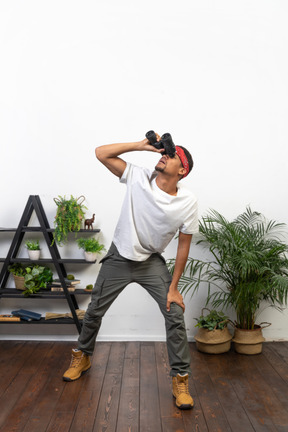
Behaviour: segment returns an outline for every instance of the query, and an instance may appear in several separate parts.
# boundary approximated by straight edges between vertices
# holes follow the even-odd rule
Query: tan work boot
[[[74,349],[72,349],[72,357],[69,369],[64,373],[63,378],[64,381],[72,381],[76,380],[82,376],[91,366],[90,357],[84,353],[80,350]]]
[[[180,409],[190,409],[193,407],[194,403],[193,399],[189,393],[188,382],[188,374],[182,376],[178,373],[177,376],[172,378],[173,394],[173,395],[176,399],[176,406]]]

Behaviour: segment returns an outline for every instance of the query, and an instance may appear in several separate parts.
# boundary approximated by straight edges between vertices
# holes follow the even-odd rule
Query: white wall
[[[201,1],[184,0],[132,1],[127,0],[69,1],[14,1],[0,3],[0,97],[1,123],[0,134],[1,156],[0,182],[1,194],[0,226],[17,226],[29,194],[39,194],[52,226],[55,213],[53,198],[59,195],[85,195],[89,215],[96,212],[96,226],[101,228],[101,239],[108,248],[111,241],[125,188],[95,160],[94,147],[105,143],[141,140],[148,129],[171,133],[176,143],[189,148],[195,160],[194,172],[184,182],[199,196],[200,216],[212,207],[231,218],[243,211],[248,204],[272,219],[287,222],[287,203],[285,189],[287,182],[287,130],[288,98],[287,85],[288,67],[287,54],[288,30],[287,25],[288,5],[285,0]],[[115,302],[106,316],[99,336],[101,340],[129,339],[160,340],[164,338],[164,325],[157,306],[139,286],[131,285]],[[0,325],[1,337],[54,338],[76,338],[77,332],[70,326],[16,326]],[[287,339],[288,314],[267,310],[261,318],[274,324],[264,332],[268,339]],[[44,302],[1,300],[5,312],[20,307],[49,311],[66,310],[65,302],[50,303]],[[186,298],[186,320],[190,340],[195,333],[194,319],[204,304],[205,291],[192,299]],[[85,284],[94,282],[99,266],[70,268]],[[126,160],[153,167],[157,159],[152,153],[128,154]],[[81,252],[73,244],[62,252],[63,256],[81,256]],[[1,256],[6,253],[10,237],[7,233],[1,240]],[[166,258],[175,256],[176,246],[175,240],[166,250]],[[193,245],[190,252],[196,256],[201,252]],[[81,302],[81,307],[86,308],[87,302]]]

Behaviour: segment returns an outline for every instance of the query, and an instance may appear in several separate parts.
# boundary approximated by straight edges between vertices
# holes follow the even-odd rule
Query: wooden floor
[[[70,351],[74,344],[70,342],[34,342],[0,341],[0,432],[13,432],[17,431],[32,432],[83,432],[110,432],[115,431],[138,432],[217,432],[288,431],[288,342],[264,343],[263,354],[255,356],[245,356],[237,354],[233,351],[217,356],[202,354],[197,351],[194,343],[190,344],[192,359],[192,376],[190,380],[190,390],[196,404],[192,411],[181,411],[176,409],[171,392],[171,381],[165,343],[124,342],[120,343],[97,343],[91,370],[79,380],[72,383],[62,382],[62,374],[68,367],[70,360]]]

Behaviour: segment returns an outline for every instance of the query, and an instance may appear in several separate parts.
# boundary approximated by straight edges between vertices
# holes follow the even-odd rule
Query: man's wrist
[[[173,281],[170,285],[169,290],[169,292],[177,292],[178,290],[178,283],[175,284],[175,281],[173,284]]]

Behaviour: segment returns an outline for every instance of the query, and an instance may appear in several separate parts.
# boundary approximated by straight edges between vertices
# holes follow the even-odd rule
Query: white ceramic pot
[[[40,250],[28,250],[28,253],[30,260],[37,261],[35,260],[39,260],[40,256]]]
[[[96,261],[97,255],[97,253],[89,252],[84,251],[85,260],[89,262],[93,262]]]

